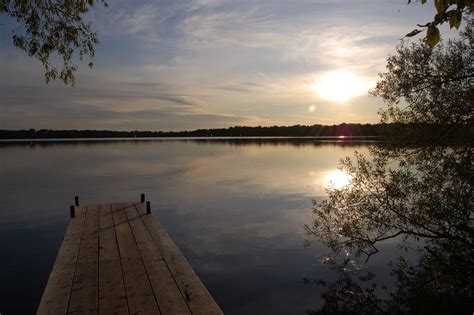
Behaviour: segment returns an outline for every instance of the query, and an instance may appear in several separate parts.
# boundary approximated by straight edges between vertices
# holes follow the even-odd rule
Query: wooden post
[[[145,194],[142,193],[141,196],[141,203],[145,202]]]
[[[77,196],[75,196],[75,206],[79,206],[79,197]]]
[[[151,208],[150,201],[148,201],[147,200],[146,205],[147,214],[150,214],[151,212]]]
[[[75,207],[76,206],[72,205],[70,207],[70,214],[71,218],[75,218]]]

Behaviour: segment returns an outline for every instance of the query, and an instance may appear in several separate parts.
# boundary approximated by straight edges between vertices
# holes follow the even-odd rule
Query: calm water
[[[152,204],[152,210],[175,241],[226,314],[304,314],[306,309],[317,308],[320,301],[321,288],[313,284],[305,285],[303,278],[316,278],[328,272],[318,264],[318,258],[327,251],[315,241],[310,247],[304,247],[304,225],[311,222],[311,199],[324,197],[324,175],[337,168],[338,160],[356,151],[367,152],[367,144],[315,143],[312,139],[304,142],[288,140],[206,141],[158,140],[146,141],[75,142],[28,144],[0,144],[0,314],[33,313],[38,304],[68,223],[69,207],[75,195],[79,195],[82,203],[114,202],[138,200],[140,193],[145,193]],[[377,258],[371,261],[370,268],[376,273],[386,263],[385,259]]]

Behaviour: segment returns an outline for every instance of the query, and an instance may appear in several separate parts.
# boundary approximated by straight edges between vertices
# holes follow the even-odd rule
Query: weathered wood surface
[[[71,220],[46,287],[37,312],[39,314],[222,314],[221,310],[168,234],[152,215],[146,213],[145,203],[115,203],[98,205],[76,206],[76,217]]]

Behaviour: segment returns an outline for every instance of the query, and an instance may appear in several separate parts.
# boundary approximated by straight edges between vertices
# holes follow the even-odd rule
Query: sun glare
[[[336,102],[343,103],[356,96],[364,95],[370,87],[370,81],[358,76],[347,70],[342,69],[327,73],[316,80],[312,87],[319,96],[324,99]]]
[[[334,170],[327,173],[324,178],[324,185],[326,188],[330,188],[341,189],[349,185],[353,177],[349,174],[340,170]]]

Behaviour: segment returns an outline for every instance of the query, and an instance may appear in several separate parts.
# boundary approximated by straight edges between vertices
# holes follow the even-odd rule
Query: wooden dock
[[[37,314],[222,314],[221,310],[168,234],[150,212],[142,194],[142,203],[117,203],[80,206],[76,197],[76,206],[71,206],[71,220],[40,303]]]

